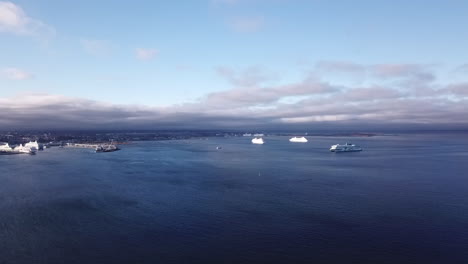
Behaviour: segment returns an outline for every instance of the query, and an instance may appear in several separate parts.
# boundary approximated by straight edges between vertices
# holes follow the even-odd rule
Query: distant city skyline
[[[0,127],[23,128],[120,128],[124,129],[181,128],[295,128],[321,126],[345,128],[349,126],[384,127],[468,128],[468,57],[465,50],[468,45],[468,1],[410,1],[240,0],[146,1],[141,0],[129,2],[105,0],[101,1],[18,0],[0,2]]]

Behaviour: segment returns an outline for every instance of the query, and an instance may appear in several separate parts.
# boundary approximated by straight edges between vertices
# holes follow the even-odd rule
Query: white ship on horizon
[[[36,141],[32,142],[34,141],[27,142],[29,143],[24,144],[24,147],[28,147],[32,149],[32,150],[36,150],[37,151],[43,149],[41,145],[37,142],[37,139]]]
[[[304,137],[293,137],[289,139],[290,142],[301,143],[305,143],[309,141]]]
[[[9,154],[9,153],[13,154],[12,151],[13,153],[13,148],[10,147],[8,143],[3,143],[1,144],[0,145],[0,154]]]
[[[357,152],[362,151],[362,148],[358,146],[354,145],[356,144],[345,143],[344,145],[340,144],[336,144],[331,146],[330,151],[333,152]]]
[[[254,144],[264,144],[263,138],[254,138],[250,141]]]
[[[15,154],[35,154],[37,150],[37,149],[26,146],[21,145],[21,144],[13,148],[7,143],[0,145],[0,154],[6,155]]]

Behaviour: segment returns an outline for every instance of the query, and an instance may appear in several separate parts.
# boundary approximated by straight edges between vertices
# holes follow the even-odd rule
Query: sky
[[[468,1],[401,0],[211,0],[159,1],[142,0],[128,1],[103,0],[97,1],[26,0],[0,1],[0,128],[97,128],[149,129],[158,128],[303,128],[366,126],[421,126],[437,128],[468,127]]]

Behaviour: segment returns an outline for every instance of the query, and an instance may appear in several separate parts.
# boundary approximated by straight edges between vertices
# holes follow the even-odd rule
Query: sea
[[[122,150],[110,153],[96,153],[91,149],[50,148],[33,155],[0,155],[0,264],[31,263],[316,263],[449,263],[468,263],[468,133],[449,133],[414,133],[382,135],[369,137],[332,136],[308,136],[308,143],[291,143],[286,136],[264,136],[265,145],[253,145],[248,137],[215,137],[180,140],[133,142],[122,146]],[[329,151],[331,144],[351,142],[364,148],[363,152],[333,153]]]

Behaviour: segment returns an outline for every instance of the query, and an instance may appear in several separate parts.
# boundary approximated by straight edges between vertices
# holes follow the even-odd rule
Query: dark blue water
[[[111,153],[97,153],[84,149],[49,149],[34,156],[0,156],[0,263],[468,263],[468,135],[406,135],[363,138],[309,137],[309,144],[292,144],[284,137],[265,137],[266,145],[252,145],[248,138],[216,138],[173,141],[136,143],[124,146],[122,151]],[[329,145],[350,141],[365,147],[363,153],[328,153]],[[215,150],[219,144],[223,150]]]

